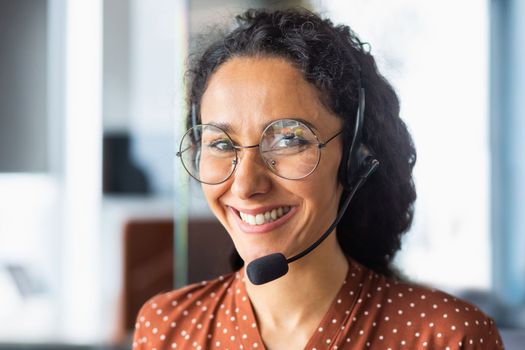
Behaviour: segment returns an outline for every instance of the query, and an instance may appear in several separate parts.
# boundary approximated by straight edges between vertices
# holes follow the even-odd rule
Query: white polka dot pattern
[[[474,306],[443,292],[392,280],[373,272],[350,259],[350,268],[345,281],[329,309],[307,343],[305,349],[385,349],[503,349],[503,344],[494,322]],[[172,349],[265,349],[245,286],[241,271],[209,282],[204,282],[155,296],[144,304],[138,315],[133,340],[133,350]]]

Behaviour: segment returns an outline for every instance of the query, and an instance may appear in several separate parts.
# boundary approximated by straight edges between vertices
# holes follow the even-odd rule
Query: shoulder
[[[480,310],[477,306],[440,290],[423,286],[408,282],[397,281],[374,273],[369,270],[368,276],[363,276],[363,288],[361,297],[367,308],[380,310],[380,321],[385,331],[398,333],[401,338],[416,338],[422,346],[465,349],[476,348],[498,349],[503,348],[502,341],[493,319]]]
[[[177,337],[189,339],[192,335],[192,330],[206,331],[213,317],[214,312],[231,292],[230,287],[238,276],[236,272],[213,280],[192,284],[179,289],[155,295],[143,304],[136,318],[133,347],[141,349],[141,345],[155,345],[155,341],[164,341],[173,337],[174,331],[178,330]]]
[[[138,316],[148,316],[164,314],[175,309],[183,313],[192,311],[196,308],[205,304],[210,304],[212,300],[215,300],[227,291],[227,289],[232,283],[236,274],[229,274],[210,281],[204,281],[186,286],[182,288],[163,293],[158,294],[149,299],[142,307]]]

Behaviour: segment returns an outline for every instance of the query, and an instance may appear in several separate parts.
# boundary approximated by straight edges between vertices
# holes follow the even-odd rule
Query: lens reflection
[[[270,124],[263,133],[260,144],[260,151],[263,158],[270,169],[279,176],[289,179],[299,179],[309,175],[317,166],[319,159],[318,139],[310,128],[304,124],[296,120],[290,119],[283,119]]]

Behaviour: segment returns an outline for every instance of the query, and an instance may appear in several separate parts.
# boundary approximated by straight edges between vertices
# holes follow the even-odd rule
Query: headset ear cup
[[[360,144],[353,155],[350,164],[351,167],[349,173],[352,178],[362,171],[363,167],[367,166],[367,161],[370,157],[374,158],[372,153],[366,145]]]
[[[343,161],[345,162],[340,164],[347,164],[343,169],[340,169],[340,180],[343,185],[345,189],[350,190],[354,186],[356,179],[364,173],[369,173],[369,169],[372,165],[372,163],[377,162],[373,154],[366,145],[360,144],[352,155],[348,156],[350,152],[346,149],[343,156]]]

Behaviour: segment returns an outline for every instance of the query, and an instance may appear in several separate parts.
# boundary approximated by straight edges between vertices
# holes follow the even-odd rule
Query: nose
[[[253,148],[249,149],[243,149],[239,154],[239,158],[234,172],[232,175],[233,181],[231,187],[231,191],[239,198],[244,200],[252,198],[257,195],[268,193],[271,188],[271,176],[258,151],[258,148]]]

